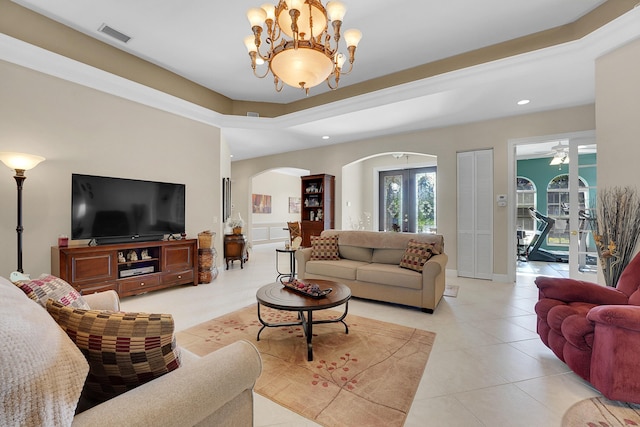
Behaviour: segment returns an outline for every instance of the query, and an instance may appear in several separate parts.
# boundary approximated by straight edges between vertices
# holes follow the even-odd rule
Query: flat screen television
[[[178,184],[119,178],[77,174],[72,174],[72,239],[93,239],[99,244],[161,240],[168,234],[178,234],[185,232],[185,184]]]

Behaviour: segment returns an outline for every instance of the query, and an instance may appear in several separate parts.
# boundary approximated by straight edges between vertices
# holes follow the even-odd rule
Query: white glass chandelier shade
[[[334,62],[323,53],[313,49],[307,48],[302,49],[290,49],[284,50],[273,58],[270,63],[270,67],[273,74],[279,77],[282,81],[290,86],[308,88],[316,86],[324,81],[332,73]]]
[[[362,36],[359,30],[349,30],[344,33],[344,43],[347,48],[345,53],[339,52],[342,21],[347,10],[342,2],[334,0],[328,2],[326,8],[320,0],[279,0],[277,5],[265,4],[258,8],[252,8],[246,13],[254,35],[246,37],[244,42],[251,59],[251,64],[255,75],[260,78],[266,77],[269,71],[273,74],[276,90],[281,91],[284,84],[307,90],[325,81],[331,89],[337,89],[341,75],[351,73],[357,46]],[[268,62],[268,69],[261,75],[255,68],[262,62]],[[348,60],[348,70],[343,69]]]
[[[23,153],[13,152],[0,152],[0,159],[5,165],[11,169],[18,171],[23,171],[32,169],[40,163],[46,159],[40,156]]]
[[[356,29],[350,29],[345,32],[344,35],[345,40],[348,47],[357,47],[362,37],[362,32]]]
[[[338,1],[328,1],[326,8],[328,16],[331,21],[342,21],[346,12],[346,8],[344,4]]]

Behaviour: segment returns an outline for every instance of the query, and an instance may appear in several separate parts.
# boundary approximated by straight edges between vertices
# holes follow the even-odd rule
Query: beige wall
[[[598,147],[598,184],[600,188],[631,185],[637,187],[640,182],[640,172],[638,166],[640,155],[640,80],[637,73],[640,68],[640,39],[600,58],[596,62],[596,136]]]
[[[80,173],[181,183],[186,184],[186,223],[188,237],[196,237],[198,232],[208,229],[220,231],[221,172],[229,172],[229,151],[221,141],[219,129],[11,64],[0,61],[0,118],[0,151],[15,151],[43,155],[47,160],[26,173],[23,197],[23,236],[23,269],[34,277],[50,270],[50,246],[57,244],[57,235],[71,232],[71,173]],[[0,164],[0,198],[3,202],[0,212],[0,240],[4,242],[4,248],[0,253],[0,275],[5,276],[16,269],[16,186],[11,170]]]
[[[342,225],[342,229],[359,229],[372,230],[372,227],[367,220],[368,216],[365,201],[366,194],[364,188],[366,182],[366,178],[363,174],[363,164],[365,163],[360,161],[344,166],[342,170],[342,177],[344,182],[349,182],[350,185],[343,189],[342,195],[342,199],[335,202],[342,205],[342,219],[340,222]]]
[[[248,222],[251,226],[247,228],[250,230],[254,227],[276,227],[279,231],[287,226],[287,221],[300,221],[300,213],[289,213],[289,197],[295,197],[300,198],[301,190],[299,177],[281,173],[274,171],[268,171],[253,178],[252,183],[252,194],[271,195],[271,213],[253,213],[249,210]],[[273,239],[282,241],[282,237],[274,236],[270,235],[271,239],[263,242],[266,243]],[[248,238],[252,239],[252,235],[250,231]],[[288,236],[288,233],[282,233]]]
[[[342,193],[352,195],[348,180],[343,180],[342,170],[344,165],[381,153],[404,152],[427,154],[437,156],[438,169],[437,200],[438,232],[444,235],[449,259],[448,269],[456,270],[456,153],[461,151],[494,148],[494,194],[508,194],[507,175],[508,140],[513,139],[581,131],[593,130],[595,126],[594,105],[588,105],[559,110],[518,116],[463,125],[370,139],[349,143],[293,152],[232,163],[232,173],[235,194],[248,193],[252,177],[262,171],[285,166],[310,169],[311,174],[328,173],[336,176],[336,228],[341,229],[345,201]],[[507,246],[512,240],[507,224],[507,210],[495,208],[494,213],[494,274],[506,276],[508,263]],[[249,211],[247,204],[238,203],[237,207],[243,214]],[[370,172],[363,170],[364,177]]]

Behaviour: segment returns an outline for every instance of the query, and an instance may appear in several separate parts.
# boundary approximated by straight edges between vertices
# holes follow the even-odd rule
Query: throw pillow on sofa
[[[339,260],[338,236],[310,236],[312,250],[311,253],[311,260]]]
[[[83,309],[90,309],[90,306],[86,302],[80,293],[64,280],[49,274],[42,274],[36,279],[18,281],[13,283],[18,287],[30,298],[45,307],[48,300],[52,299],[59,302],[63,305]]]
[[[433,255],[438,254],[434,247],[433,243],[418,242],[412,238],[409,242],[402,259],[400,262],[400,267],[410,269],[415,271],[422,272],[424,265]]]
[[[174,322],[171,314],[132,313],[77,309],[65,306],[53,300],[48,300],[46,308],[50,314],[78,347],[89,363],[90,367],[83,394],[90,399],[101,402],[107,400],[176,369],[181,365],[174,335]]]

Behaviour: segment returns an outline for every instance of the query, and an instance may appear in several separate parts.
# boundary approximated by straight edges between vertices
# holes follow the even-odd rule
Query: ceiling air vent
[[[124,43],[126,43],[132,38],[120,32],[105,24],[103,24],[99,27],[98,31],[108,35]]]

